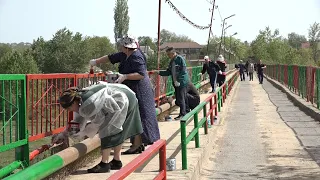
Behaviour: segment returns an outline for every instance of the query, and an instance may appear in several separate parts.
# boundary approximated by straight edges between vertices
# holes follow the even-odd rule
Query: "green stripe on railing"
[[[0,179],[6,176],[12,172],[13,171],[17,169],[22,166],[23,166],[21,162],[22,161],[15,161],[5,167],[1,169],[0,170]]]
[[[58,155],[53,155],[19,172],[4,179],[5,180],[16,180],[20,179],[35,180],[39,180],[44,178],[50,175],[58,170],[63,167],[64,162],[62,158]]]
[[[204,101],[206,102],[202,102],[190,112],[185,115],[180,121],[181,137],[181,144],[182,164],[182,169],[185,170],[187,169],[187,145],[194,137],[195,141],[195,146],[196,148],[200,147],[199,129],[204,126],[205,134],[207,134],[207,116],[206,118],[207,112],[206,106],[209,102]],[[220,112],[221,108],[223,105],[223,90],[220,86],[218,89],[217,87],[216,93],[218,104],[218,111]],[[186,130],[187,123],[193,115],[194,125],[194,127],[191,132],[190,132],[188,136]],[[230,79],[225,82],[226,90],[226,95],[229,93],[228,88],[229,81],[236,81],[238,77],[237,74],[233,75],[231,79]],[[199,113],[202,109],[203,111],[203,119],[202,117],[199,123]]]

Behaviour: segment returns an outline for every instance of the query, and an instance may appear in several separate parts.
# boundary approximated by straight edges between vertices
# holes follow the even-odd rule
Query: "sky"
[[[56,31],[65,27],[74,32],[78,32],[88,36],[107,36],[114,43],[114,32],[113,34],[114,21],[113,17],[114,13],[115,0],[0,0],[0,42],[7,43],[31,42],[41,36],[47,40],[51,39],[53,35]],[[307,36],[309,26],[316,21],[320,23],[320,0],[216,0],[216,5],[218,5],[222,18],[235,14],[235,16],[227,20],[227,24],[232,26],[227,31],[227,35],[237,32],[236,38],[241,40],[250,42],[255,39],[260,30],[268,26],[273,30],[277,28],[280,30],[280,35],[287,37],[287,33],[294,32]],[[130,22],[129,29],[129,34],[136,36],[146,36],[157,37],[158,19],[158,0],[128,0]],[[208,30],[200,30],[195,28],[178,16],[164,0],[162,0],[161,13],[161,29],[166,29],[177,34],[189,36],[191,39],[200,44],[205,44],[208,37]],[[203,26],[207,26],[210,22],[211,13],[209,10],[213,6],[206,0],[171,0],[172,3],[189,19],[196,24]],[[214,14],[214,18],[212,30],[214,35],[220,36],[221,32],[221,18],[216,8]]]

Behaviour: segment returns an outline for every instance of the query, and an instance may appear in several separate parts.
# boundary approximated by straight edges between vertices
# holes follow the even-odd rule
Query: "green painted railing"
[[[226,97],[231,90],[234,84],[238,77],[238,73],[237,72],[233,74],[231,78],[226,81],[223,86],[217,88],[216,93],[214,93],[190,112],[184,116],[180,122],[181,136],[182,161],[182,169],[185,170],[187,169],[187,146],[194,138],[195,142],[195,147],[198,148],[200,147],[200,142],[199,129],[203,127],[206,135],[208,132],[208,124],[207,117],[210,116],[211,120],[209,125],[213,125],[214,116],[217,116],[218,112],[220,112]],[[187,124],[192,117],[193,119],[193,128],[191,132],[187,135]],[[201,110],[203,114],[203,118],[199,119],[199,114]],[[208,103],[210,105],[209,112],[207,112],[207,107]],[[214,113],[216,115],[213,115],[213,111]]]
[[[0,92],[1,102],[0,107],[1,111],[0,128],[1,139],[0,146],[0,153],[2,153],[10,151],[15,150],[15,154],[14,161],[5,167],[0,170],[0,178],[2,178],[10,173],[14,170],[20,167],[24,167],[29,165],[29,150],[27,129],[26,118],[26,76],[18,74],[13,74],[9,75],[0,75]],[[6,156],[5,158],[10,158]]]

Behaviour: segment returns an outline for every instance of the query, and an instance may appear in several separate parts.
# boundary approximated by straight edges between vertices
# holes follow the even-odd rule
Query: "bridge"
[[[154,88],[157,113],[159,120],[161,139],[146,149],[142,154],[121,156],[124,166],[121,170],[109,173],[91,174],[85,173],[87,169],[100,162],[99,148],[100,144],[98,136],[81,142],[70,142],[70,147],[56,147],[50,148],[46,144],[50,143],[51,135],[61,132],[73,115],[60,108],[57,99],[62,90],[71,86],[85,87],[105,78],[103,74],[39,74],[0,75],[1,90],[1,142],[0,146],[1,160],[0,178],[9,179],[67,179],[71,180],[84,179],[236,179],[317,179],[320,174],[319,164],[320,160],[319,146],[320,126],[318,121],[320,117],[320,85],[320,69],[315,67],[308,67],[291,65],[268,65],[265,71],[265,80],[263,84],[259,84],[256,77],[251,81],[239,81],[237,69],[232,69],[235,64],[228,64],[229,69],[226,83],[217,89],[216,93],[208,93],[208,77],[199,75],[202,67],[193,67],[188,69],[189,75],[201,94],[201,103],[180,121],[163,121],[164,117],[169,115],[173,118],[178,115],[179,109],[167,102],[167,98],[174,94],[171,79],[161,77],[159,86],[155,74],[148,72]],[[128,147],[130,142],[126,142],[124,149]],[[168,163],[173,160],[173,167]]]

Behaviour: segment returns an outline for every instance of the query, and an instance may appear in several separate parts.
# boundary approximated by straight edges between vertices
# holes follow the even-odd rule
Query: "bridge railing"
[[[0,75],[0,82],[1,86],[0,91],[1,102],[0,106],[1,110],[0,128],[0,153],[10,151],[13,155],[14,160],[10,159],[11,163],[7,166],[2,168],[0,172],[0,179],[19,167],[24,167],[29,165],[29,159],[28,138],[25,113],[26,115],[26,79],[25,75],[21,74],[13,74],[9,75]],[[0,157],[5,159],[11,157],[5,156]]]
[[[231,78],[226,81],[221,87],[217,88],[216,92],[209,96],[206,100],[202,102],[195,108],[190,112],[184,116],[180,122],[181,136],[181,140],[182,162],[182,169],[185,170],[188,168],[187,164],[187,146],[192,139],[196,140],[195,141],[195,147],[198,148],[200,147],[200,138],[199,129],[204,127],[204,133],[207,134],[208,132],[208,123],[207,119],[210,115],[210,125],[214,125],[214,117],[218,115],[218,112],[220,112],[226,99],[228,94],[231,90],[234,84],[238,77],[238,73],[234,73]],[[187,124],[192,117],[193,119],[193,128],[191,132],[187,135]],[[202,110],[203,115],[199,121],[199,114]],[[207,112],[207,106],[209,103],[209,109]]]
[[[317,67],[308,66],[288,65],[276,65],[268,65],[265,74],[281,83],[287,87],[293,92],[297,94],[320,109],[320,69]]]
[[[162,180],[166,180],[166,172],[167,174],[166,165],[166,141],[161,139],[160,139],[152,145],[141,154],[125,166],[115,173],[108,178],[108,180],[123,180],[152,157],[154,155],[158,153],[159,153],[159,174],[153,179]]]
[[[14,138],[4,129],[10,127],[10,123],[19,122],[18,124],[23,126],[14,127],[19,130],[12,130],[11,132],[19,131],[18,132],[20,140],[13,141],[1,141],[6,143],[0,144],[0,152],[11,150],[9,149],[20,150],[15,159],[20,162],[25,166],[29,166],[29,147],[28,142],[36,141],[60,132],[64,129],[68,121],[73,120],[73,114],[67,112],[61,108],[57,100],[60,94],[66,89],[73,86],[86,87],[99,81],[105,80],[105,76],[103,73],[91,74],[83,74],[62,73],[58,74],[32,74],[10,75],[0,75],[0,80],[3,82],[0,87],[6,95],[14,95],[13,91],[7,91],[6,81],[15,82],[19,81],[19,85],[11,87],[15,87],[20,99],[16,101],[17,105],[15,107],[11,102],[13,109],[10,110],[11,105],[7,106],[10,102],[7,97],[2,96],[2,101],[4,105],[2,111],[2,115],[7,115],[2,117],[2,126],[0,138],[3,139],[10,136]],[[170,96],[174,94],[174,90],[171,79],[170,77],[160,77],[160,86],[157,86],[157,76],[151,71],[149,75],[155,94],[155,101],[161,101],[166,96]],[[188,68],[188,72],[193,83],[196,84],[207,78],[198,74],[201,72],[201,66],[197,66]],[[13,113],[17,111],[14,118],[6,119],[11,112]],[[160,91],[160,97],[156,97],[156,96],[159,87]],[[17,163],[15,166],[9,166],[12,167],[16,167]],[[27,129],[20,129],[24,127]],[[18,114],[19,114],[19,118],[17,119]]]

